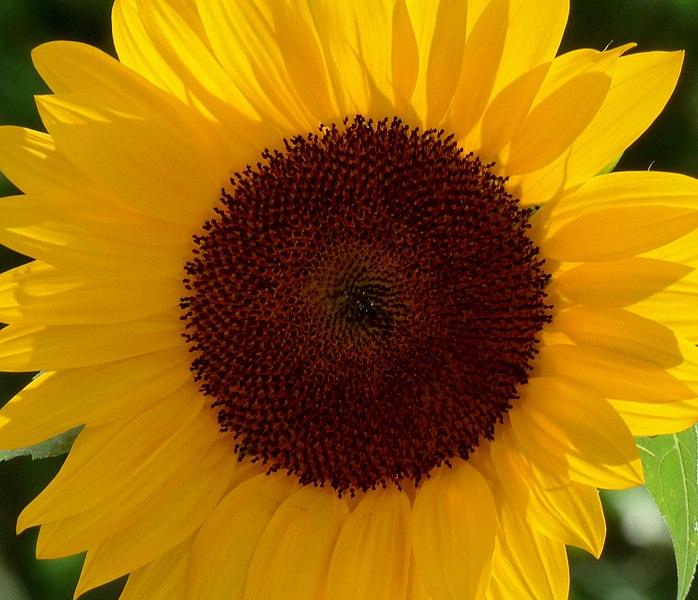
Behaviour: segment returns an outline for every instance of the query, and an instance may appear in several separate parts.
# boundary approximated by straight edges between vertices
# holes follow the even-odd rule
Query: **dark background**
[[[572,0],[570,22],[563,44],[563,51],[585,46],[598,49],[634,41],[642,51],[653,50],[687,49],[687,57],[679,86],[667,108],[650,130],[624,155],[617,169],[646,169],[679,171],[698,177],[698,0]],[[668,600],[676,597],[675,564],[666,528],[643,489],[603,494],[610,531],[602,560],[598,561],[575,549],[570,549],[573,600]],[[47,91],[31,66],[30,49],[48,40],[67,39],[87,42],[114,53],[110,35],[110,0],[0,0],[0,124],[15,124],[42,130],[32,96]],[[34,557],[35,529],[16,538],[13,525],[21,509],[43,488],[60,466],[61,459],[37,461],[22,458],[0,465],[0,600],[70,600],[83,557],[38,562]],[[21,388],[27,378],[20,375],[4,375],[0,381],[0,405]],[[117,582],[84,595],[85,600],[115,600],[124,582]],[[0,271],[20,263],[24,259],[0,249]],[[10,184],[0,176],[0,196],[16,193]],[[698,600],[696,590],[689,597]]]

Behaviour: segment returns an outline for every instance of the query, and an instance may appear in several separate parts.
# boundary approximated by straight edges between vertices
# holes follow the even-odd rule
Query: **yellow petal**
[[[694,264],[698,258],[698,229],[690,232],[686,235],[671,242],[663,246],[644,253],[645,257],[662,260],[667,260],[684,264]],[[686,199],[688,203],[695,203],[695,196],[690,196]]]
[[[611,81],[609,76],[597,73],[587,73],[580,75],[549,95],[539,104],[532,109],[511,143],[510,153],[507,162],[507,172],[513,174],[526,173],[542,167],[551,162],[572,144],[582,130],[586,127],[598,110],[609,89]]]
[[[33,213],[32,225],[57,220],[64,223],[63,228],[71,231],[78,227],[89,237],[98,236],[102,241],[121,242],[123,252],[127,252],[129,246],[167,248],[172,255],[174,247],[190,247],[191,224],[183,227],[165,223],[156,218],[152,219],[134,211],[118,198],[111,196],[92,182],[58,151],[52,138],[46,134],[19,127],[0,127],[0,169],[18,187],[31,197],[16,202],[14,208],[23,207],[30,211],[37,210],[42,211],[41,220]],[[13,205],[3,198],[0,209],[12,211]],[[99,258],[108,264],[108,254]],[[10,223],[6,214],[2,218],[3,223]],[[71,227],[67,226],[66,217],[69,213]],[[129,271],[140,266],[135,263]]]
[[[394,2],[390,0],[378,0],[368,3],[358,0],[346,0],[340,3],[329,0],[312,0],[308,3],[313,17],[318,36],[330,73],[339,109],[343,114],[388,115],[394,111],[391,100],[393,96],[392,83],[392,46],[392,21]],[[413,19],[413,26],[418,26]]]
[[[267,465],[262,464],[262,461],[254,461],[254,457],[238,457],[238,463],[226,491],[226,495],[243,483],[259,475],[265,474],[269,475],[269,470]]]
[[[223,459],[205,470],[201,469],[166,503],[158,505],[152,513],[87,552],[82,572],[75,591],[78,595],[130,572],[152,561],[193,535],[215,506],[225,490],[235,464],[235,457],[226,455]]]
[[[303,488],[290,497],[278,508],[261,537],[253,555],[246,583],[245,600],[304,600],[323,597],[327,581],[327,574],[337,538],[349,514],[349,508],[347,502],[338,498],[336,491],[330,488],[319,488],[311,485]]]
[[[271,6],[275,39],[293,88],[309,112],[320,122],[327,122],[337,117],[337,109],[330,95],[330,87],[326,64],[319,45],[316,32],[311,23],[311,16],[303,11],[300,3],[274,2]]]
[[[109,497],[118,485],[128,481],[154,460],[162,462],[176,452],[183,452],[182,456],[174,461],[194,461],[213,443],[216,426],[207,411],[200,412],[201,405],[186,391],[170,395],[132,418],[99,427],[88,427],[81,431],[60,471],[49,485],[24,509],[17,522],[20,531],[43,522],[59,520],[91,508]]]
[[[129,241],[129,230],[125,228],[123,238],[104,237],[101,225],[94,227],[78,221],[69,222],[66,218],[45,210],[41,203],[28,196],[3,197],[0,201],[0,220],[3,224],[0,234],[0,242],[20,253],[38,258],[47,263],[73,270],[94,268],[95,279],[125,277],[137,280],[152,279],[154,273],[161,277],[181,277],[182,266],[191,255],[191,242],[185,237],[180,239],[174,248],[163,242],[160,246]],[[148,234],[157,239],[157,228]],[[116,219],[112,227],[121,225]]]
[[[181,335],[182,326],[177,316],[152,318],[142,321],[104,325],[83,325],[46,327],[36,326],[10,325],[0,332],[0,369],[13,372],[67,369],[95,365],[184,345]]]
[[[461,74],[451,107],[451,112],[448,119],[449,127],[461,138],[471,131],[481,118],[491,94],[500,61],[503,53],[507,29],[509,4],[508,0],[494,0],[488,3],[466,40]],[[468,19],[473,20],[472,14]]]
[[[171,64],[182,63],[177,69],[189,87],[202,98],[215,97],[218,101],[250,106],[265,121],[272,122],[276,128],[295,133],[315,128],[317,121],[299,96],[295,85],[301,85],[300,81],[293,82],[293,75],[300,76],[292,59],[284,57],[281,44],[287,47],[294,39],[291,32],[282,33],[283,43],[276,39],[274,30],[283,8],[268,1],[253,4],[227,2],[223,0],[196,0],[195,4],[206,32],[206,44],[198,39],[198,35],[190,29],[191,18],[183,11],[179,12],[167,2],[157,2],[146,8],[150,16],[149,33]],[[328,92],[324,65],[311,29],[305,17],[304,31],[312,37],[304,42],[303,47],[292,50],[297,54],[301,53],[314,62],[310,67],[319,79],[312,88],[324,96],[314,108],[325,113],[331,104]],[[181,59],[183,44],[190,44],[192,49]],[[303,10],[298,3],[296,10]],[[310,92],[305,91],[306,100]],[[291,75],[287,66],[291,66]]]
[[[581,264],[559,275],[554,282],[555,290],[572,303],[596,306],[612,306],[621,307],[636,303],[651,297],[668,287],[680,281],[695,269],[687,265],[647,258],[634,257],[613,261]]]
[[[391,58],[394,102],[399,112],[404,112],[414,92],[419,72],[419,51],[414,31],[405,0],[396,0],[393,10],[392,19],[392,43]]]
[[[539,104],[549,95],[584,73],[605,73],[610,76],[621,55],[636,46],[631,43],[617,48],[601,51],[590,49],[579,49],[567,52],[558,56],[554,59],[545,81],[536,100],[535,105]]]
[[[44,372],[35,379],[0,410],[0,448],[8,449],[31,446],[81,424],[94,426],[103,425],[138,413],[191,381],[190,364],[191,357],[184,349],[176,348],[127,359],[84,368]]]
[[[612,74],[620,54],[629,47],[625,46],[608,52],[578,51],[562,55],[554,60],[529,113],[511,142],[506,169],[508,174],[517,174],[530,172],[549,164],[570,146],[596,115],[610,88]]]
[[[556,53],[565,27],[569,10],[569,2],[565,0],[545,0],[534,2],[523,0],[509,0],[509,20],[501,59],[486,111],[482,123],[482,144],[481,157],[486,162],[497,158],[497,154],[511,139],[523,122]]]
[[[243,600],[246,579],[252,557],[261,537],[279,506],[301,487],[293,479],[278,472],[270,475],[262,474],[243,482],[226,495],[207,518],[195,537],[191,553],[191,568],[186,597],[191,600]]]
[[[406,6],[414,36],[417,56],[415,64],[417,68],[415,86],[411,98],[411,104],[410,108],[414,117],[414,125],[422,125],[426,121],[427,109],[427,84],[429,55],[433,40],[439,8],[439,1],[433,2],[422,2],[418,0],[406,0]],[[394,29],[392,33],[395,43],[399,43],[396,38],[400,31]]]
[[[32,56],[38,72],[56,94],[68,94],[72,93],[105,97],[134,108],[141,114],[177,124],[185,136],[209,146],[213,149],[212,140],[220,136],[219,145],[223,146],[223,136],[233,152],[231,164],[242,148],[252,146],[252,140],[244,140],[244,136],[239,136],[239,131],[247,131],[259,141],[258,121],[253,121],[226,103],[232,100],[231,88],[225,89],[229,94],[221,108],[220,101],[213,108],[223,128],[211,126],[207,109],[197,106],[191,107],[191,98],[184,98],[184,103],[177,100],[171,95],[164,92],[151,82],[99,50],[81,43],[58,41],[41,45],[33,51]],[[255,158],[261,148],[255,145]]]
[[[188,576],[188,560],[190,543],[186,541],[150,563],[136,570],[129,575],[126,585],[118,600],[142,600],[146,598],[150,600],[186,600],[186,587]]]
[[[187,95],[185,102],[204,107],[204,112],[212,114],[219,123],[233,125],[241,119],[256,119],[257,116],[240,89],[237,81],[232,80],[211,52],[209,36],[211,30],[204,26],[194,2],[168,2],[157,0],[146,2],[135,0],[138,17],[132,18],[134,30],[145,32],[149,54],[146,60],[152,63],[152,55],[156,56],[154,64],[159,64],[163,61],[168,67],[163,73],[174,72],[183,85],[183,93]],[[232,34],[229,38],[229,51],[239,57],[233,48],[234,40]]]
[[[611,405],[615,408],[623,419],[634,436],[647,436],[671,434],[680,432],[694,425],[698,420],[698,400],[694,399],[660,404],[619,400],[610,400]]]
[[[597,348],[610,351],[621,356],[646,362],[661,368],[667,368],[679,365],[683,360],[676,334],[666,326],[623,309],[609,308],[591,308],[577,306],[559,312],[554,318],[555,327],[576,343],[592,349]]]
[[[644,402],[663,403],[692,398],[696,395],[691,388],[669,372],[651,363],[601,348],[589,348],[584,346],[564,345],[559,344],[542,347],[536,360],[536,374],[544,377],[551,376],[559,376],[571,378],[589,386],[605,397]]]
[[[96,182],[140,211],[166,221],[183,225],[200,224],[206,220],[232,170],[243,167],[245,164],[230,164],[225,149],[220,146],[220,136],[204,132],[195,139],[180,129],[178,124],[139,113],[132,107],[104,97],[72,94],[68,95],[38,97],[37,103],[43,122],[59,148],[68,158]]]
[[[42,45],[32,50],[32,57],[35,68],[54,93],[59,94],[68,94],[73,93],[109,97],[121,103],[135,107],[139,112],[157,117],[166,114],[168,119],[179,123],[185,129],[192,129],[192,135],[196,126],[203,126],[203,120],[199,112],[191,110],[185,105],[175,101],[171,95],[165,93],[143,77],[129,69],[116,60],[100,50],[86,44],[66,41],[54,41]]]
[[[533,2],[526,0],[510,0],[509,22],[505,47],[494,90],[495,94],[523,74],[540,65],[552,61],[558,49],[567,21],[570,3],[566,0],[540,0]]]
[[[96,546],[100,541],[115,536],[138,523],[148,523],[182,491],[199,472],[209,471],[211,464],[225,460],[236,466],[237,458],[231,451],[232,439],[212,444],[190,444],[186,446],[171,439],[158,451],[122,485],[112,485],[108,496],[90,508],[60,520],[44,523],[41,527],[37,543],[37,554],[43,558],[55,558],[80,553]]]
[[[0,321],[10,324],[41,324],[52,325],[105,324],[144,319],[157,313],[177,308],[180,298],[186,295],[182,282],[175,279],[158,279],[145,282],[139,281],[128,281],[117,284],[100,282],[71,274],[41,262],[36,261],[0,274]]]
[[[442,467],[432,472],[432,477],[424,482],[417,491],[412,518],[413,547],[418,573],[432,598],[440,600],[458,600],[465,598],[476,600],[483,598],[490,580],[495,542],[496,517],[494,501],[488,485],[480,473],[462,459],[452,459],[453,468]]]
[[[520,195],[524,204],[541,204],[565,190],[573,189],[599,172],[616,157],[620,155],[648,128],[664,107],[676,85],[683,60],[683,52],[648,52],[620,57],[613,73],[613,79],[610,90],[597,114],[587,128],[579,135],[570,148],[555,161],[539,171],[526,175],[521,183]]]
[[[551,208],[551,228],[556,229],[561,225],[582,215],[591,214],[601,208],[647,206],[665,205],[669,207],[694,208],[698,207],[698,180],[681,174],[656,171],[619,171],[592,178],[582,187]]]
[[[602,261],[626,258],[655,249],[687,234],[698,226],[698,181],[682,175],[657,172],[617,172],[593,178],[578,190],[555,205],[546,205],[536,216],[538,227],[544,227],[546,232],[536,229],[532,234],[546,255],[560,260],[573,261]],[[618,223],[623,223],[623,228],[619,230]]]
[[[354,600],[358,598],[371,598],[377,600],[392,600],[405,597],[409,573],[410,545],[409,519],[410,511],[409,501],[404,493],[392,486],[385,489],[371,490],[364,495],[343,526],[332,557],[327,580],[327,597],[336,600]]]
[[[6,177],[25,193],[34,195],[40,198],[50,198],[59,204],[59,211],[82,212],[78,208],[83,197],[87,196],[91,202],[99,202],[99,194],[95,185],[56,149],[55,142],[48,134],[20,127],[2,126],[0,130],[0,168]],[[107,196],[103,195],[101,202],[105,211],[114,212],[114,206],[108,204]]]
[[[413,554],[410,561],[410,568],[407,591],[406,600],[430,600],[430,597],[417,571]]]
[[[427,66],[426,93],[427,112],[425,126],[430,127],[437,126],[451,103],[460,75],[466,38],[467,8],[469,3],[458,0],[439,0],[434,31],[430,46]]]
[[[524,515],[529,525],[544,535],[561,543],[581,547],[597,557],[601,554],[605,538],[606,526],[600,499],[596,489],[573,482],[554,474],[541,471],[529,462],[516,445],[510,426],[505,424],[497,429],[495,441],[491,445],[492,462],[510,503]]]
[[[529,526],[530,525],[505,502],[499,508],[498,512],[501,525],[498,529],[498,544],[493,566],[492,577],[494,586],[506,591],[502,598],[516,598],[516,600],[567,600],[569,589],[569,571],[566,550],[564,544],[550,539]]]
[[[633,256],[658,247],[682,236],[698,227],[698,210],[660,205],[651,207],[645,206],[607,208],[579,217],[556,230],[554,234],[544,241],[541,248],[546,255],[564,261],[587,261],[610,260]],[[623,223],[623,228],[619,230],[618,223]]]
[[[668,372],[687,385],[692,389],[695,394],[698,394],[698,348],[693,340],[688,339],[685,337],[677,334],[676,338],[683,360],[681,363],[669,368]]]
[[[679,281],[668,286],[663,290],[651,297],[643,300],[629,307],[634,312],[644,317],[660,322],[690,340],[695,344],[698,340],[698,321],[695,317],[696,298],[698,298],[698,271],[694,271]]]
[[[538,468],[589,486],[613,489],[622,489],[642,484],[643,480],[640,462],[632,435],[619,415],[605,399],[581,384],[558,378],[531,378],[522,391],[522,397],[509,413],[517,444]]]
[[[495,161],[499,158],[499,152],[508,144],[524,122],[531,106],[550,67],[550,63],[545,63],[526,72],[503,89],[489,104],[483,116],[481,128],[481,147],[478,153],[484,162]]]
[[[159,87],[170,92],[184,102],[191,102],[192,99],[182,80],[163,59],[156,50],[149,36],[144,27],[138,11],[137,0],[115,0],[112,12],[112,23],[114,44],[121,63],[139,73]]]

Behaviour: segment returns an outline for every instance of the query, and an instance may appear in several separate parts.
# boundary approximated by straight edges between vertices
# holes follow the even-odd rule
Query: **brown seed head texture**
[[[517,387],[527,382],[538,334],[550,317],[544,291],[548,277],[527,232],[530,213],[505,191],[504,182],[441,131],[412,129],[396,119],[373,122],[360,116],[287,141],[282,151],[264,151],[262,162],[234,175],[214,215],[195,239],[194,258],[186,265],[188,297],[182,299],[187,340],[193,353],[192,370],[217,411],[221,430],[234,432],[239,449],[265,462],[271,471],[283,469],[305,483],[333,486],[341,495],[411,479],[416,483],[453,457],[467,458],[482,439],[491,439],[496,424],[517,398]]]

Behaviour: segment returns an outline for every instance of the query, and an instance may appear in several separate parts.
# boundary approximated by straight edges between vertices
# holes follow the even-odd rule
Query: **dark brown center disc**
[[[548,278],[527,233],[529,214],[504,190],[504,182],[442,132],[413,130],[397,119],[375,122],[360,117],[286,142],[284,151],[264,152],[262,162],[234,176],[212,218],[195,239],[194,257],[186,266],[189,295],[182,301],[195,376],[217,410],[221,429],[233,432],[242,451],[266,462],[271,470],[284,469],[304,482],[332,486],[340,493],[369,489],[408,478],[418,483],[430,470],[454,457],[467,458],[482,438],[492,438],[494,426],[517,397],[517,387],[526,382],[535,351],[536,334],[549,319],[544,290]]]

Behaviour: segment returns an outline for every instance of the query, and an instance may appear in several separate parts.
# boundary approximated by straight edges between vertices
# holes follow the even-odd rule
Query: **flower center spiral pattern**
[[[273,471],[283,469],[305,484],[330,485],[343,495],[409,479],[418,484],[431,470],[455,457],[468,458],[481,440],[492,438],[496,424],[517,399],[517,389],[528,380],[539,332],[550,317],[544,289],[549,278],[527,233],[530,213],[505,191],[504,182],[442,131],[412,129],[396,118],[374,122],[360,116],[286,141],[283,150],[265,151],[260,163],[234,175],[213,216],[196,237],[193,257],[186,265],[188,296],[182,299],[185,336],[193,353],[192,372],[217,413],[221,429],[234,433],[237,449],[262,461]]]

